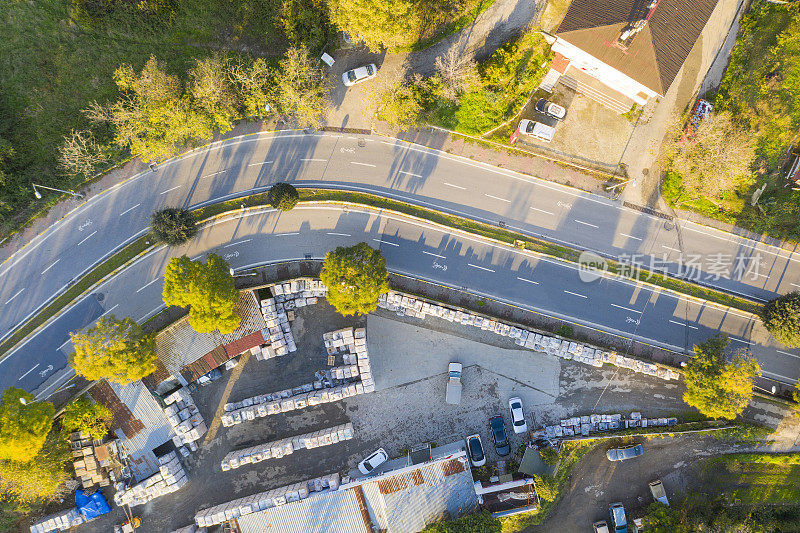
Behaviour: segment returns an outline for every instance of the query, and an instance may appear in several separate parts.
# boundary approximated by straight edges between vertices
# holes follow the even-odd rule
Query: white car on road
[[[513,429],[515,433],[523,433],[527,432],[527,426],[524,415],[521,399],[518,397],[509,398],[509,406],[511,414]]]
[[[380,448],[358,464],[358,470],[365,475],[370,474],[376,468],[388,460],[388,456],[384,449]]]
[[[363,66],[347,71],[342,75],[342,79],[345,86],[351,86],[366,81],[375,77],[378,69],[375,64],[371,64]]]

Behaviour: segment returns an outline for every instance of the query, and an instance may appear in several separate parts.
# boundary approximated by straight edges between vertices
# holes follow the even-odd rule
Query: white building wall
[[[553,52],[557,52],[570,59],[571,65],[585,72],[611,88],[628,97],[640,105],[644,105],[649,98],[659,96],[659,94],[616,69],[608,65],[581,49],[558,37],[552,47]],[[642,98],[641,93],[647,94],[647,98]]]

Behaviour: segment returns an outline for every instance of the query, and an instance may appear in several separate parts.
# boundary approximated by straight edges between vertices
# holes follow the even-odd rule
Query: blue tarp
[[[81,489],[75,491],[76,505],[80,513],[88,520],[98,517],[111,511],[111,509],[106,499],[100,491],[94,492],[91,496],[87,496]]]

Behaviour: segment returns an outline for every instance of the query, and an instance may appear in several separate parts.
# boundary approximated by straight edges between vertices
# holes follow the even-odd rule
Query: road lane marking
[[[669,322],[674,324],[682,326],[691,328],[692,329],[699,329],[698,327],[691,325],[687,323],[680,322],[672,320],[669,320]]]
[[[637,310],[611,303],[610,305],[624,310],[640,314],[643,312],[638,310]]]
[[[791,384],[793,384],[797,382],[797,378],[792,378],[775,373],[764,370],[762,370],[762,374],[767,374],[788,380]]]
[[[244,239],[246,240],[239,241],[225,245],[222,247],[225,248],[235,246],[239,244],[240,244],[252,241],[252,239]]]
[[[795,284],[797,283],[790,282],[790,284],[796,287],[800,288],[800,284]]]
[[[274,236],[284,236],[299,235],[299,232],[287,232],[289,233],[274,234]]]
[[[202,179],[215,176],[220,174],[225,173],[229,170],[226,169],[224,170],[222,170],[212,173],[201,176],[199,179]]]
[[[159,193],[159,195],[163,195],[168,193],[181,187],[183,185],[179,185],[174,187],[163,191]]]
[[[273,163],[273,161],[264,161],[264,162],[248,164],[248,167],[253,166],[259,166]]]
[[[39,366],[39,363],[38,363],[35,365],[17,379],[20,381]]]
[[[786,355],[797,358],[800,358],[800,355],[798,355],[783,351],[779,350],[774,350],[778,353],[782,353],[780,354]]]
[[[25,288],[24,288],[20,290],[7,301],[6,304],[8,304],[16,298],[19,294],[25,290]]]
[[[153,280],[140,288],[135,292],[138,293],[140,292],[154,283],[160,279],[160,277],[158,277]]]
[[[554,213],[549,211],[544,210],[539,208],[534,207],[530,207],[530,209],[536,211],[544,213],[550,215],[554,215]]]
[[[574,219],[577,223],[585,225],[596,228],[600,228],[598,227],[600,226],[586,222],[576,219]]]
[[[563,292],[579,297],[584,298],[588,298],[587,296],[569,291],[568,290],[564,290]]]
[[[140,203],[139,203],[128,209],[119,214],[120,217],[138,207],[142,204]]]
[[[441,255],[426,251],[422,251],[422,253],[436,257],[446,259],[446,257],[442,255]]]
[[[41,275],[43,275],[60,261],[60,259],[57,259],[56,261],[51,264],[41,272]]]
[[[464,190],[466,190],[466,187],[464,187],[452,184],[445,182],[443,182],[443,184],[450,187],[459,189]]]
[[[373,239],[373,241],[384,244],[387,244],[393,246],[398,247],[401,245],[394,243],[390,242],[380,239]]]
[[[312,158],[301,158],[300,161],[311,162],[324,162],[328,161],[326,159]]]
[[[535,281],[520,277],[517,277],[518,280],[529,283],[538,285],[540,283],[536,281]]]
[[[672,251],[680,253],[681,251],[681,250],[671,247],[665,245],[661,245],[661,247],[666,249]]]
[[[749,345],[755,345],[756,343],[733,337],[731,337],[731,340],[743,343]]]
[[[485,267],[484,267],[470,263],[467,264],[472,267],[490,272],[494,272],[496,271]]]
[[[147,318],[154,313],[160,310],[162,306],[160,306],[156,308],[147,313],[138,319],[137,318],[137,322],[139,322]]]
[[[511,201],[506,199],[495,196],[488,194],[484,194],[485,196],[496,200],[501,201],[508,203],[511,203]]]
[[[634,239],[640,241],[641,241],[644,239],[637,237],[624,233],[620,233],[620,235],[629,238]]]
[[[71,338],[69,338],[56,349],[59,350],[71,342]]]
[[[93,232],[78,243],[77,244],[78,247],[91,237],[97,233],[97,230]]]
[[[344,236],[348,237],[352,236],[351,234],[332,232],[327,232],[328,235],[340,236]]]
[[[420,174],[413,173],[408,171],[406,171],[400,170],[396,172],[399,174],[406,174],[415,177],[421,178],[424,177]]]
[[[372,164],[358,162],[352,161],[350,163],[354,165],[364,166],[374,168],[376,168],[376,165]]]
[[[104,312],[101,316],[101,318],[112,312],[113,310],[117,308],[119,304],[116,304],[111,308]]]

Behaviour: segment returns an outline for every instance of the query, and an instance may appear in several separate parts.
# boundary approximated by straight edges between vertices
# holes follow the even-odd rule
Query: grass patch
[[[420,51],[430,47],[438,43],[449,36],[459,32],[473,23],[478,16],[494,4],[495,0],[481,0],[466,7],[458,18],[447,23],[437,29],[431,35],[425,35],[415,43],[413,45],[401,47],[391,47],[388,51],[392,53],[398,53]]]
[[[709,459],[703,466],[703,474],[727,490],[721,490],[721,496],[726,503],[733,505],[772,505],[795,504],[800,500],[800,453],[776,454],[751,453],[726,455]]]

